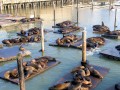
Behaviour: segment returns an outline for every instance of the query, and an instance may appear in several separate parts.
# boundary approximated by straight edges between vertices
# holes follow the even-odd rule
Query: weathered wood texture
[[[120,51],[118,51],[118,50],[114,48],[109,48],[111,49],[107,49],[100,52],[100,54],[107,58],[109,58],[115,60],[120,60]]]

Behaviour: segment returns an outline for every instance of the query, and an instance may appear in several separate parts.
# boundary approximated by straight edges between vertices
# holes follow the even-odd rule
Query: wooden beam
[[[17,62],[18,70],[19,78],[20,90],[25,90],[25,82],[24,77],[23,64],[23,59],[22,54],[18,54]]]
[[[82,33],[82,37],[83,41],[82,46],[82,62],[85,63],[86,63],[86,29],[85,27]]]

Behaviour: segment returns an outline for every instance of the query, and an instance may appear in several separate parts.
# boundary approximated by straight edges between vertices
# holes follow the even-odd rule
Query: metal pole
[[[78,16],[79,12],[78,1],[78,0],[77,1],[77,27],[79,22],[78,20],[80,18]]]
[[[117,13],[117,9],[115,9],[115,15],[114,26],[114,31],[115,31],[117,26],[116,25],[116,19]]]
[[[41,21],[41,49],[42,47],[41,51],[44,52],[44,34],[43,23]]]
[[[56,7],[54,1],[53,2],[53,9],[54,21],[54,27],[55,25],[55,9]]]
[[[21,54],[18,54],[17,62],[18,70],[19,78],[20,90],[25,90],[25,82],[24,77],[23,64],[23,58]]]
[[[82,33],[82,37],[83,41],[82,46],[82,62],[85,63],[86,63],[86,29],[85,27]]]

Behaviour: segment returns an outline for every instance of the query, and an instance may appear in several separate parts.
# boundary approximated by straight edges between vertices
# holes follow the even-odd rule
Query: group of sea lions
[[[92,86],[92,81],[90,77],[91,76],[95,77],[96,78],[102,79],[103,77],[100,73],[100,72],[95,69],[90,65],[84,65],[86,66],[81,66],[77,67],[74,69],[73,69],[71,73],[73,78],[72,79],[72,80],[64,82],[65,83],[61,83],[53,86],[48,89],[50,90],[90,90],[90,89]]]
[[[32,28],[27,31],[22,30],[20,31],[20,35],[26,36],[24,35],[28,36],[35,35],[39,35],[41,33],[41,29],[39,28],[35,28],[37,27],[33,28]],[[19,33],[18,34],[19,36]]]
[[[45,56],[43,57],[34,59],[29,62],[23,62],[23,66],[25,78],[29,78],[31,75],[35,75],[34,74],[44,70],[44,69],[48,67],[48,62],[54,60],[52,61],[56,61],[55,58],[49,57],[50,56]],[[17,79],[18,77],[18,70],[16,67],[15,69],[7,71],[4,73],[4,78],[9,79]]]
[[[87,41],[87,47],[91,47],[94,48],[105,44],[105,39],[101,37],[90,37],[92,38],[88,38]]]
[[[39,36],[32,37],[28,36],[27,37],[23,37],[19,38],[18,36],[18,38],[10,39],[6,39],[2,41],[2,43],[7,45],[10,46],[14,45],[15,44],[25,43],[34,42],[39,42],[41,39],[41,37]]]
[[[56,42],[58,45],[71,44],[77,41],[78,39],[79,38],[75,35],[66,35],[68,36],[64,36],[64,37],[60,39],[59,37],[56,41]]]
[[[58,31],[63,34],[66,34],[71,32],[76,31],[80,29],[80,27],[76,26],[72,26],[74,25],[67,27],[68,28],[63,28],[59,30]]]
[[[120,35],[120,30],[116,30],[114,31],[110,31],[104,34],[109,35]]]
[[[108,27],[104,25],[103,21],[102,24],[103,25],[94,25],[93,27],[93,31],[96,32],[101,33],[105,33],[110,31]]]
[[[73,23],[72,22],[68,20],[57,24],[55,25],[61,27],[59,28],[64,28],[69,26]]]
[[[25,18],[20,20],[20,22],[25,23],[25,22],[29,22],[37,20],[41,20],[41,18],[40,17],[36,17],[34,18]]]

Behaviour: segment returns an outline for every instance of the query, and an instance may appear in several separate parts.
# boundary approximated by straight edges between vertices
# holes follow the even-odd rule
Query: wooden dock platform
[[[83,37],[79,36],[79,40],[75,42],[70,44],[68,43],[62,44],[64,45],[59,45],[55,42],[49,44],[49,46],[51,46],[64,47],[71,48],[82,49],[82,38]]]
[[[100,54],[107,58],[113,59],[116,60],[120,60],[120,53],[117,49],[113,48],[109,48],[111,49],[107,49],[100,52]]]
[[[73,79],[72,75],[73,77],[72,73],[69,73],[67,74],[61,78],[61,79],[57,81],[58,82],[54,84],[56,85],[62,83],[66,81],[71,81]],[[99,71],[102,76],[105,77],[105,75],[107,75],[109,71],[109,69],[107,68],[94,65],[92,65],[95,69]],[[96,88],[94,87],[98,87],[97,86],[102,80],[103,79],[99,79],[92,76],[89,76],[92,82],[92,88],[91,86],[90,90],[94,90]]]
[[[25,77],[25,81],[30,79],[44,72],[57,65],[61,63],[59,61],[55,59],[56,60],[50,60],[48,59],[47,67],[42,70],[38,70],[38,71],[33,73],[30,77]],[[11,68],[0,73],[0,78],[4,80],[6,80],[10,82],[15,84],[19,84],[19,79],[18,78],[12,79],[11,78],[9,79],[5,78],[4,75],[6,71],[10,71],[18,67],[14,67],[12,68]],[[40,57],[36,59],[42,58]],[[30,62],[29,60],[28,63]],[[50,56],[50,58],[51,58],[51,57]]]
[[[22,52],[19,50],[19,47],[18,46],[10,47],[10,48],[6,48],[6,49],[0,49],[0,56],[1,58],[0,58],[0,62],[5,62],[5,61],[15,60],[16,59],[18,53],[20,53],[20,51],[23,56],[29,56],[31,54],[31,52],[27,50],[25,50],[24,52]],[[25,53],[26,53],[26,54]],[[28,53],[28,54],[27,54]],[[24,54],[25,54],[25,55]]]
[[[104,35],[100,35],[103,37],[113,39],[120,39],[120,35],[114,35],[102,34]]]

